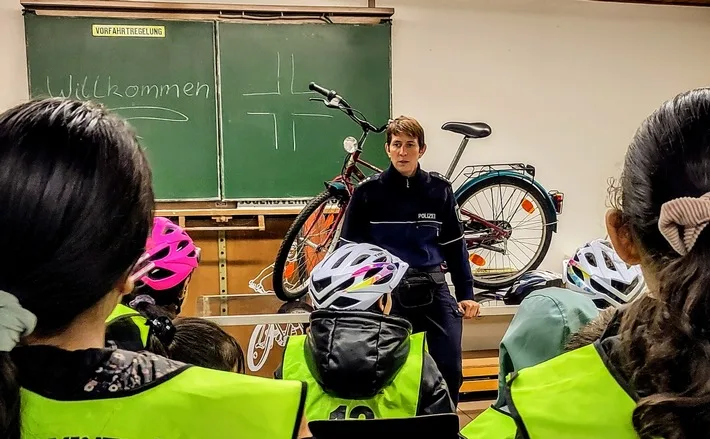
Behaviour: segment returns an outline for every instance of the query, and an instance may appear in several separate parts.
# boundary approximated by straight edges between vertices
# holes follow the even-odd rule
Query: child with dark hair
[[[73,437],[152,438],[203,438],[215,431],[222,437],[290,439],[296,435],[302,420],[304,386],[299,382],[269,380],[189,366],[155,355],[105,347],[105,321],[122,297],[134,290],[133,271],[144,250],[152,219],[154,204],[151,174],[146,156],[130,126],[98,105],[63,99],[46,99],[24,103],[0,114],[0,246],[7,255],[0,271],[0,437],[4,439]]]
[[[215,323],[204,319],[194,317],[176,318],[173,322],[175,329],[174,335],[170,343],[166,345],[167,356],[172,359],[197,366],[231,372],[244,373],[245,369],[244,353],[236,340]]]
[[[628,149],[614,207],[606,216],[608,235],[619,257],[628,265],[641,265],[649,292],[616,311],[600,335],[598,329],[590,338],[596,341],[510,376],[506,388],[506,406],[501,410],[489,409],[461,431],[466,438],[508,438],[512,437],[579,438],[608,437],[617,439],[648,438],[681,439],[705,437],[710,428],[710,233],[706,228],[710,221],[710,89],[704,88],[683,93],[665,103],[642,123]]]
[[[179,313],[187,293],[189,281],[194,270],[198,266],[200,250],[186,232],[167,218],[155,217],[150,235],[146,244],[146,252],[141,260],[142,266],[133,292],[123,298],[122,303],[117,306],[107,320],[107,342],[119,348],[135,351],[146,350],[163,355],[167,354],[163,346],[171,341],[171,322]]]

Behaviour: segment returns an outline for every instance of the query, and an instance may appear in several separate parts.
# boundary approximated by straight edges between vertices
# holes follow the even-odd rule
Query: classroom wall
[[[429,149],[422,162],[425,168],[444,172],[460,137],[438,130],[445,120],[486,121],[494,128],[491,138],[470,143],[461,163],[516,161],[530,162],[537,167],[539,180],[548,188],[566,192],[565,211],[545,264],[547,268],[559,269],[561,259],[586,240],[604,235],[603,221],[608,177],[617,176],[626,146],[639,122],[662,101],[685,89],[707,85],[710,62],[705,47],[710,38],[710,8],[655,6],[564,0],[381,0],[378,5],[396,7],[393,31],[393,114],[405,113],[419,118],[427,130]],[[14,0],[0,0],[0,49],[4,62],[0,63],[0,107],[11,106],[27,97],[23,29],[19,3]],[[312,1],[279,0],[274,2],[256,1],[252,3],[366,5],[366,0]]]

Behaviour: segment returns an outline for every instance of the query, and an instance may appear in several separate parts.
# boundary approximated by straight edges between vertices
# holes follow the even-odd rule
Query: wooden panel
[[[200,264],[193,274],[189,286],[188,295],[184,302],[181,315],[186,316],[194,316],[199,315],[199,310],[196,308],[201,296],[209,294],[219,294],[219,286],[217,236],[217,232],[193,232],[189,234],[194,240],[196,245],[201,248],[201,259]]]
[[[31,10],[64,10],[68,11],[87,10],[144,11],[171,13],[209,13],[223,15],[238,14],[242,13],[249,14],[310,15],[363,16],[389,18],[394,14],[394,8],[344,7],[322,6],[289,6],[267,5],[246,5],[223,3],[196,3],[106,0],[29,0],[21,2],[22,6]]]
[[[257,293],[249,285],[249,281],[257,278],[262,271],[273,263],[276,253],[286,231],[294,217],[268,217],[266,221],[266,231],[227,232],[227,286],[229,294],[242,294]],[[200,265],[193,275],[189,288],[189,294],[181,315],[190,316],[200,315],[201,296],[219,295],[219,281],[217,232],[196,232],[189,232],[202,252],[202,259]],[[272,313],[276,311],[271,304],[259,302],[264,305],[246,309],[243,301],[230,301],[228,315]],[[272,290],[271,276],[269,274],[263,282],[264,289]]]
[[[610,2],[619,3],[636,3],[641,4],[664,5],[673,5],[696,6],[702,6],[706,7],[710,6],[710,0],[591,0],[594,1]]]
[[[464,362],[463,369],[463,374],[464,378],[487,377],[493,376],[497,376],[499,370],[498,363],[493,366],[484,367],[478,366],[467,366]]]
[[[498,388],[498,383],[497,379],[490,379],[488,380],[476,380],[464,381],[460,389],[460,393],[480,392],[491,391],[496,391]]]

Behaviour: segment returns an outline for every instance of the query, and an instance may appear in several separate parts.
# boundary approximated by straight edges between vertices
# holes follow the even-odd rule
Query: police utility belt
[[[431,269],[420,270],[413,268],[409,268],[394,294],[395,300],[404,308],[418,308],[426,306],[432,303],[434,296],[441,287],[446,284],[445,276],[440,267],[435,267]]]

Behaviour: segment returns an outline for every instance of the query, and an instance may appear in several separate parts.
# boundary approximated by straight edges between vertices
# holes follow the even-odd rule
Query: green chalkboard
[[[26,14],[25,21],[30,89],[31,97],[61,96],[100,101],[130,121],[147,150],[153,171],[156,197],[160,199],[216,199],[220,197],[218,171],[219,167],[214,37],[216,25],[212,22],[195,22],[54,17]]]
[[[308,99],[318,95],[308,92],[308,83],[312,81],[336,90],[376,125],[384,124],[390,116],[390,67],[391,28],[389,24],[367,25],[320,24],[266,24],[218,23],[223,136],[224,198],[231,199],[286,198],[311,196],[323,190],[323,182],[339,173],[345,154],[342,147],[342,139],[349,135],[359,136],[360,128],[341,113]],[[383,135],[371,135],[365,148],[364,158],[379,165],[386,164]]]

